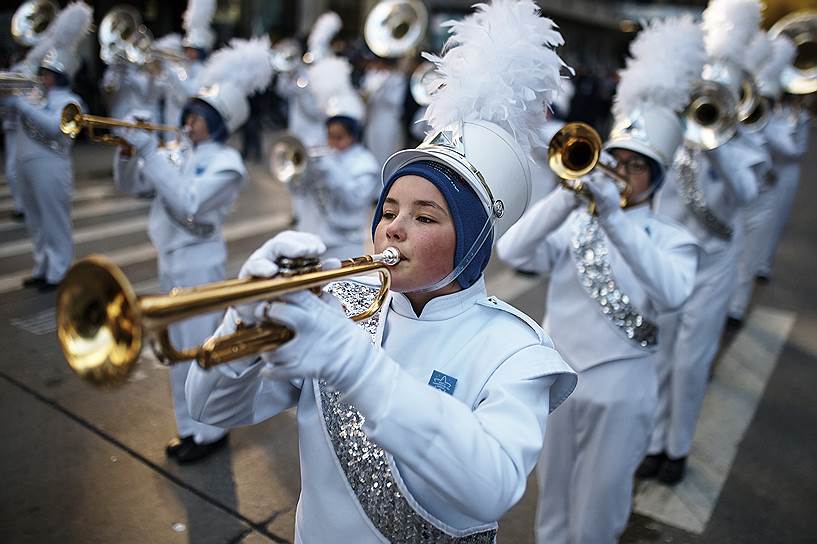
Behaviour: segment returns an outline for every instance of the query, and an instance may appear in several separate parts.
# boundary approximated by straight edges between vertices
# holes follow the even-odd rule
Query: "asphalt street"
[[[12,220],[8,189],[3,181],[0,193],[0,482],[0,543],[240,543],[291,542],[299,485],[297,432],[294,414],[289,411],[261,424],[231,431],[230,446],[199,464],[181,467],[165,458],[164,445],[175,432],[167,370],[146,354],[126,387],[102,392],[76,379],[65,363],[55,337],[54,296],[19,287],[31,265],[30,244],[23,225]],[[817,261],[815,251],[817,187],[811,182],[817,172],[817,132],[804,163],[798,200],[782,241],[771,281],[757,286],[749,319],[721,350],[692,457],[688,481],[673,490],[647,483],[637,485],[634,512],[622,543],[814,543],[817,532],[817,403],[814,399],[817,370]],[[116,193],[111,178],[111,149],[82,143],[75,148],[76,182],[73,218],[77,257],[104,252],[120,265],[141,294],[157,291],[155,256],[145,232],[148,202]],[[264,164],[250,165],[251,178],[226,226],[231,274],[235,274],[243,260],[267,238],[286,227],[291,219],[286,189],[272,181]],[[487,272],[489,290],[541,321],[547,280],[518,275],[495,261]],[[532,477],[526,494],[500,524],[499,543],[532,543],[537,484]]]

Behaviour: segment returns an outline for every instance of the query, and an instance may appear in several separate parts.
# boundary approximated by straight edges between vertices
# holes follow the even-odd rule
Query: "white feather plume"
[[[441,87],[433,94],[424,118],[435,131],[460,121],[486,120],[498,124],[513,134],[524,151],[546,145],[540,130],[546,119],[545,111],[560,92],[561,68],[568,68],[553,49],[565,43],[553,21],[541,16],[538,6],[531,0],[494,0],[491,4],[475,4],[475,12],[462,20],[446,22],[450,35],[440,56],[423,53],[424,57],[435,64]]]
[[[320,108],[325,112],[334,97],[354,91],[351,82],[352,66],[346,58],[332,56],[323,58],[310,65],[307,70],[307,76],[311,92]]]
[[[703,27],[705,35],[705,43],[707,52],[712,58],[726,60],[742,66],[746,48],[758,29],[761,21],[761,12],[762,8],[760,0],[711,0],[709,4],[703,13]]]
[[[202,86],[228,82],[233,83],[249,95],[262,91],[268,87],[273,74],[269,37],[265,36],[248,40],[240,39],[233,39],[228,46],[223,47],[211,55],[207,61],[201,75],[200,81]]]
[[[615,116],[626,116],[644,103],[649,103],[680,112],[688,103],[693,83],[700,78],[701,71],[707,59],[702,30],[689,15],[648,22],[630,45],[630,56],[624,69],[619,72],[620,79],[614,104]]]
[[[752,74],[756,75],[759,69],[770,60],[772,53],[772,41],[769,37],[766,31],[761,29],[756,31],[749,44],[744,50],[744,56],[741,65]]]
[[[57,17],[48,30],[52,49],[60,50],[75,51],[88,32],[91,25],[93,12],[92,8],[82,2],[73,2],[58,13]]]
[[[205,29],[209,30],[210,25],[216,10],[216,0],[189,0],[186,10],[183,15],[183,28],[188,31]]]
[[[49,32],[53,29],[53,22],[52,26],[47,29],[44,35],[37,44],[34,45],[27,53],[24,59],[15,66],[12,70],[23,72],[29,74],[35,74],[45,56],[53,45],[53,40]]]
[[[307,40],[308,50],[317,58],[324,56],[330,51],[331,41],[341,28],[342,22],[338,14],[332,11],[328,11],[319,16],[312,28]]]
[[[796,56],[797,49],[795,43],[787,36],[782,34],[771,40],[771,53],[765,63],[761,66],[757,76],[759,81],[779,82],[785,68],[793,64]]]
[[[182,38],[180,34],[176,33],[170,33],[155,40],[154,45],[156,48],[178,51],[182,50]]]

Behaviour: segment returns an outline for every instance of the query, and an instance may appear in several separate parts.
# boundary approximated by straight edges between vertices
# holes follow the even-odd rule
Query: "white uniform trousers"
[[[189,412],[185,395],[185,384],[189,368],[192,362],[176,363],[170,367],[170,378],[174,409],[179,437],[193,436],[197,444],[212,443],[227,433],[224,429],[194,421]],[[170,336],[175,348],[188,348],[200,345],[214,333],[224,315],[220,312],[215,312],[182,321],[170,326]],[[160,284],[163,292],[168,292],[175,287],[192,287],[207,283],[225,279],[225,270],[223,265],[197,267],[195,261],[190,261],[184,273],[160,271]]]
[[[630,513],[634,472],[646,452],[654,419],[656,399],[656,381],[652,357],[613,361],[594,366],[580,373],[577,387],[571,396],[549,416],[543,452],[537,467],[539,498],[536,517],[536,544],[611,544],[616,542],[625,528]]]
[[[73,259],[73,245],[70,212],[73,189],[73,166],[70,159],[58,156],[40,156],[18,162],[18,177],[25,210],[25,222],[33,243],[34,268],[31,274],[35,277],[43,277],[50,283],[57,283],[61,281]]]
[[[749,306],[754,288],[756,274],[761,267],[766,256],[767,248],[772,244],[773,229],[776,219],[778,197],[777,192],[777,184],[761,192],[755,200],[740,211],[743,229],[735,233],[743,237],[732,241],[739,246],[738,264],[735,288],[729,304],[728,315],[736,319],[743,319]]]
[[[693,292],[674,320],[668,318],[662,319],[661,335],[674,336],[673,340],[662,344],[661,353],[657,363],[658,385],[658,404],[655,425],[649,451],[652,455],[664,451],[673,459],[687,456],[691,447],[697,421],[706,390],[711,364],[718,351],[722,332],[725,324],[728,304],[734,289],[737,266],[738,247],[735,241],[740,239],[741,233],[735,232],[735,239],[724,250],[714,253],[701,252]]]
[[[16,212],[25,212],[23,199],[19,185],[19,178],[16,154],[16,130],[7,130],[5,133],[5,175],[13,201],[14,208]]]
[[[801,170],[801,164],[798,160],[780,164],[777,170],[778,178],[773,191],[775,200],[774,207],[774,217],[771,226],[771,231],[767,241],[768,245],[762,249],[762,254],[759,258],[758,268],[754,271],[757,275],[770,276],[775,254],[783,231],[790,216],[797,192]]]

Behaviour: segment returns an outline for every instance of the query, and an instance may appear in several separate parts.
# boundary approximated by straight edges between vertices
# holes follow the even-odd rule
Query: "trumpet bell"
[[[757,105],[753,111],[743,122],[745,130],[752,133],[761,131],[765,127],[769,120],[771,111],[771,103],[767,97],[761,96],[758,101]]]
[[[717,148],[733,137],[737,127],[737,120],[736,101],[734,95],[722,84],[709,80],[701,80],[693,87],[691,100],[684,114],[686,122],[684,138],[687,143],[696,147],[709,150]]]
[[[738,121],[742,121],[750,116],[757,104],[759,94],[753,78],[750,73],[735,65],[720,61],[705,66],[702,73],[702,79],[722,84],[734,94],[737,101],[736,105]]]
[[[58,338],[68,365],[73,371],[85,380],[97,385],[113,385],[122,383],[130,373],[137,360],[142,347],[141,313],[137,298],[121,269],[104,257],[92,256],[73,265],[62,282],[56,304]]]
[[[293,135],[286,133],[275,138],[270,148],[270,172],[275,180],[285,184],[288,184],[299,178],[306,168],[309,159],[307,150],[301,141]]]
[[[82,113],[78,104],[74,103],[68,103],[63,109],[61,113],[60,124],[60,129],[62,133],[67,135],[72,138],[74,138],[82,131]]]
[[[567,180],[573,180],[581,178],[593,170],[599,161],[602,147],[602,142],[600,136],[593,128],[586,124],[577,122],[567,124],[551,138],[548,149],[548,162],[551,170],[561,178]]]
[[[769,35],[773,38],[782,34],[788,36],[795,44],[797,49],[794,64],[785,68],[781,77],[784,89],[791,94],[809,94],[817,92],[817,10],[801,10],[791,13],[777,21],[769,31]]]
[[[383,0],[375,5],[366,18],[364,29],[364,38],[367,45],[376,56],[387,58],[394,58],[403,56],[419,45],[425,34],[428,21],[428,13],[424,4],[416,0]]]
[[[16,42],[26,47],[31,47],[35,45],[45,36],[45,32],[50,24],[56,17],[59,12],[58,4],[50,0],[29,0],[19,6],[12,17],[11,26],[11,34]]]
[[[435,66],[429,62],[423,62],[416,67],[411,76],[410,83],[410,91],[413,98],[418,105],[423,106],[430,104],[431,100],[431,96],[439,87],[442,80],[436,75]]]
[[[130,6],[117,6],[107,13],[100,24],[98,32],[98,38],[100,45],[100,58],[107,64],[126,61],[134,62],[128,57],[134,55],[132,40],[138,38],[137,34],[140,28],[144,29],[141,16],[137,10]]]

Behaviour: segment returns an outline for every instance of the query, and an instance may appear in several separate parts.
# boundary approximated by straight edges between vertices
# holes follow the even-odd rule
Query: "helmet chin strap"
[[[449,274],[431,285],[411,292],[414,293],[427,293],[436,291],[448,285],[455,280],[465,270],[482,247],[492,230],[496,219],[495,215],[491,214],[473,243],[469,250],[462,259]]]

